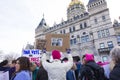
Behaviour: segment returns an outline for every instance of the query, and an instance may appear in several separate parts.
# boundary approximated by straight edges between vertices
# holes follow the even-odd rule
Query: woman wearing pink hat
[[[67,50],[68,56],[68,61],[64,63],[62,63],[60,59],[61,57],[60,51],[56,50],[53,50],[52,52],[53,62],[51,63],[47,62],[46,59],[46,54],[44,53],[42,57],[42,64],[45,69],[48,73],[48,76],[49,80],[66,80],[66,72],[71,69],[71,68],[73,65],[73,59],[71,53],[70,55],[70,50]]]

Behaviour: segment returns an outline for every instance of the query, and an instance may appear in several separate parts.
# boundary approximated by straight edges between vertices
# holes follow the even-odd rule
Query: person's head
[[[114,63],[115,64],[120,63],[120,46],[118,46],[114,47],[110,52],[110,55],[112,59],[112,60]]]
[[[10,67],[15,67],[16,63],[16,60],[12,60]]]
[[[86,63],[85,56],[84,54],[82,57],[82,64],[84,65]]]
[[[93,61],[94,61],[94,55],[90,53],[86,53],[88,54],[85,54],[85,60],[86,62]]]
[[[37,65],[33,62],[31,62],[30,65],[30,70],[33,71],[36,69]]]
[[[54,50],[53,49],[52,54],[53,59],[60,59],[61,57],[60,51],[56,50]]]
[[[8,60],[4,60],[0,63],[0,67],[8,67]]]
[[[30,63],[29,58],[25,57],[19,57],[16,61],[16,66],[15,64],[16,70],[16,72],[18,72],[22,70],[30,70]]]

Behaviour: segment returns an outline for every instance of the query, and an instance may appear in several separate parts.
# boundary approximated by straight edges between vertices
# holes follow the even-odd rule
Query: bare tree
[[[5,59],[9,60],[10,61],[17,59],[19,56],[19,54],[12,52],[10,53],[5,55],[4,58]]]

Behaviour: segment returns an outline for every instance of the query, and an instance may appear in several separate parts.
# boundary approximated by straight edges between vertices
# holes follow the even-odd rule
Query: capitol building
[[[85,6],[80,0],[70,0],[72,1],[68,4],[67,11],[67,19],[66,21],[62,20],[61,23],[57,24],[55,24],[52,26],[48,26],[44,18],[44,16],[41,20],[39,24],[35,30],[35,46],[37,45],[36,41],[40,39],[45,39],[45,35],[48,34],[64,34],[69,33],[70,35],[70,48],[72,51],[72,55],[75,56],[81,56],[85,54],[86,53],[92,53],[96,56],[99,56],[100,59],[104,61],[108,60],[110,51],[114,46],[119,45],[120,37],[118,36],[116,36],[116,30],[118,30],[118,35],[120,30],[119,29],[115,29],[115,26],[119,26],[120,25],[116,22],[117,25],[115,25],[113,26],[110,16],[109,11],[109,7],[108,9],[106,0],[89,0],[87,5],[87,9]]]

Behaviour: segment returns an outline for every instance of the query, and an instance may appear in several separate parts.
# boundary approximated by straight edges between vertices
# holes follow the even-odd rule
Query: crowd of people
[[[65,58],[60,58],[62,57],[60,51],[58,50],[53,50],[51,53],[53,59],[51,62],[48,58],[47,60],[47,54],[45,50],[43,50],[42,57],[38,66],[38,64],[34,62],[30,62],[29,58],[27,57],[22,56],[18,58],[17,59],[12,61],[10,65],[8,60],[3,60],[0,64],[0,71],[4,72],[9,71],[9,80],[120,80],[120,47],[118,46],[116,47],[114,47],[110,52],[110,58],[111,60],[107,62],[101,62],[103,61],[96,62],[94,58],[94,54],[88,53],[84,53],[86,54],[82,56],[82,60],[80,62],[80,57],[76,58],[74,58],[71,54],[70,48],[66,50],[67,56],[63,57]]]

